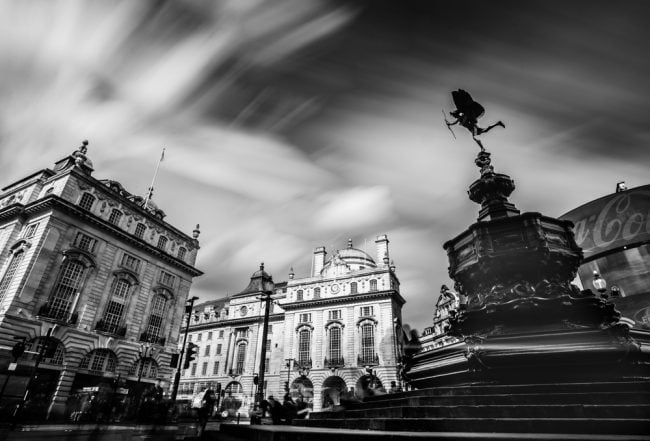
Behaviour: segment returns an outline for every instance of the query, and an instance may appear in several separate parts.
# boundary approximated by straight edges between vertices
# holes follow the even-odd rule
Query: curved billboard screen
[[[650,242],[650,184],[606,196],[583,205],[565,214],[560,218],[572,221],[575,225],[574,231],[577,244],[583,248],[584,260],[588,261],[602,253],[618,248]]]

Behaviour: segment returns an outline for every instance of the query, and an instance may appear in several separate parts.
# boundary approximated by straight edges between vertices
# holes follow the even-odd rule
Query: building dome
[[[349,238],[347,249],[337,250],[327,262],[326,262],[321,271],[321,275],[326,277],[339,275],[354,271],[362,270],[366,268],[376,268],[377,266],[374,260],[365,252],[352,246],[352,240]]]

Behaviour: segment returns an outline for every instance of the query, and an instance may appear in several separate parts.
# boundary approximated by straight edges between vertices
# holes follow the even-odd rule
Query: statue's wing
[[[464,90],[460,89],[452,92],[452,97],[457,109],[464,113],[466,113],[470,108],[473,102],[474,102],[470,94]]]
[[[485,110],[483,106],[477,102],[473,100],[470,106],[470,110],[467,113],[473,117],[474,119],[478,119],[479,118],[484,114]]]

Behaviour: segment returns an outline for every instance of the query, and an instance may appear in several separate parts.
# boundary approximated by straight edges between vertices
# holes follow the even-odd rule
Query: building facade
[[[458,311],[460,304],[460,299],[457,293],[450,290],[446,285],[442,285],[440,293],[436,304],[433,321],[433,326],[425,328],[420,338],[421,347],[421,352],[425,352],[431,350],[458,342],[458,338],[448,335],[449,320],[451,311]]]
[[[90,399],[101,402],[105,393],[120,391],[124,403],[131,402],[146,384],[167,385],[171,378],[170,357],[177,349],[179,331],[192,278],[201,274],[194,266],[199,246],[197,228],[190,237],[164,221],[165,214],[152,201],[130,194],[116,181],[95,179],[85,142],[79,149],[56,163],[53,169],[44,169],[3,188],[0,198],[0,380],[11,374],[5,393],[5,404],[22,398],[38,352],[44,349],[36,380],[30,389],[31,414],[52,417],[68,416]],[[27,350],[17,361],[10,351],[19,340],[24,340]],[[13,361],[18,363],[15,371],[7,371]]]
[[[288,386],[294,399],[302,399],[314,410],[318,411],[332,404],[330,400],[344,392],[360,392],[360,379],[370,374],[376,386],[388,389],[392,381],[398,381],[399,359],[397,337],[401,323],[401,309],[405,301],[401,295],[394,265],[389,260],[387,236],[383,235],[376,239],[377,261],[348,242],[347,248],[336,250],[329,259],[324,246],[314,250],[312,272],[308,277],[297,278],[291,269],[287,282],[276,283],[270,312],[267,342],[261,342],[264,311],[264,303],[259,299],[264,279],[270,277],[262,268],[253,274],[249,285],[241,292],[226,299],[197,305],[190,322],[189,340],[199,346],[199,356],[182,375],[178,399],[189,399],[198,392],[221,385],[224,394],[220,407],[224,412],[245,414],[252,403],[255,392],[254,378],[258,371],[263,345],[265,355],[264,396],[282,397]]]

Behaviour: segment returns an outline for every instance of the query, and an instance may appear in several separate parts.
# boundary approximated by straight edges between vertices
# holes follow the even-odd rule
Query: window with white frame
[[[211,345],[206,345],[205,348],[204,352],[204,356],[209,356],[210,354]]]
[[[34,223],[29,225],[28,225],[25,230],[23,236],[23,238],[28,239],[33,238],[35,235],[37,231],[39,224],[40,223]]]
[[[203,362],[202,366],[201,375],[203,376],[207,375],[208,363],[209,362]]]
[[[236,358],[235,373],[237,375],[242,375],[244,372],[244,366],[246,354],[247,345],[244,343],[240,343],[237,348]]]
[[[76,294],[80,289],[82,284],[85,271],[85,267],[79,260],[67,260],[62,266],[59,277],[55,286],[53,293],[48,302],[49,306],[48,317],[61,320],[66,319],[70,311],[73,299]]]
[[[364,317],[368,317],[373,316],[373,306],[363,306],[360,308],[361,316]]]
[[[151,310],[148,324],[146,329],[146,333],[149,339],[154,339],[160,336],[164,317],[166,304],[166,300],[163,295],[157,294],[152,300],[151,306]]]
[[[375,279],[371,279],[369,283],[369,290],[372,291],[377,291],[377,280]]]
[[[296,293],[296,301],[303,301],[303,290],[298,290]]]
[[[373,359],[375,351],[374,350],[374,326],[367,323],[361,326],[361,355],[363,362],[369,362]]]
[[[138,272],[139,268],[140,268],[141,260],[127,253],[124,253],[124,254],[121,261],[121,266],[125,268],[129,269],[135,272]]]
[[[302,323],[310,323],[311,321],[311,313],[301,313],[299,316],[299,322]]]
[[[299,363],[303,364],[304,363],[308,363],[310,359],[310,346],[311,334],[309,330],[304,329],[299,332],[298,358]]]
[[[167,272],[163,271],[162,270],[160,274],[159,281],[160,283],[166,286],[173,287],[175,280],[175,276]]]
[[[341,310],[330,310],[328,316],[329,320],[340,320],[341,318]]]
[[[221,355],[222,349],[222,344],[218,344],[216,350],[216,355]]]
[[[350,285],[350,292],[351,294],[355,294],[358,293],[358,287],[357,282],[351,282]]]
[[[79,249],[90,253],[94,253],[97,240],[81,232],[78,232],[75,238],[74,245]]]
[[[213,370],[212,374],[214,375],[218,375],[219,373],[219,361],[215,361],[213,365]]]
[[[121,278],[115,278],[111,288],[111,297],[106,308],[104,316],[104,331],[116,333],[123,319],[127,301],[128,295],[131,285],[128,280]]]
[[[332,326],[329,331],[329,356],[331,361],[335,361],[340,360],[341,356],[341,328],[337,326]]]
[[[24,251],[20,250],[15,252],[12,256],[8,266],[0,280],[0,303],[3,300],[14,277],[16,273],[17,269],[23,260],[24,255]]]

